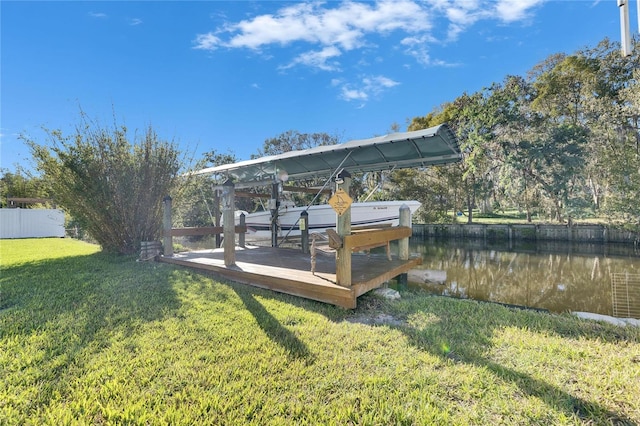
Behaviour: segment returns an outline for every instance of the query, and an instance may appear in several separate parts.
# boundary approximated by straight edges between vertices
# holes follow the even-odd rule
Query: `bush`
[[[73,137],[64,137],[61,131],[48,131],[51,140],[49,145],[43,145],[27,139],[37,166],[55,199],[101,246],[104,251],[131,254],[139,249],[141,241],[151,241],[160,238],[162,226],[162,199],[176,188],[183,161],[175,143],[160,140],[150,126],[138,140],[130,142],[126,127],[115,124],[112,128],[106,128],[90,121],[82,114],[81,126],[77,127]]]

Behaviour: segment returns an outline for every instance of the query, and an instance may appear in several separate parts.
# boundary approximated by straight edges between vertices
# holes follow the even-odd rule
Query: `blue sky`
[[[42,143],[48,141],[41,128],[59,129],[70,134],[78,122],[80,109],[106,126],[113,122],[113,117],[133,131],[152,126],[163,139],[176,140],[185,151],[198,155],[206,151],[235,154],[239,159],[248,159],[268,139],[289,130],[335,134],[345,141],[387,134],[395,122],[403,132],[411,118],[424,115],[465,92],[473,93],[510,74],[523,75],[534,65],[556,52],[571,53],[586,46],[594,46],[605,37],[620,41],[619,11],[615,0],[585,1],[504,0],[424,1],[398,0],[357,2],[195,1],[174,2],[162,1],[60,2],[0,1],[1,31],[0,167],[13,170],[16,163],[31,167],[29,151],[18,136],[23,133]],[[634,1],[631,5],[631,29],[638,30]]]

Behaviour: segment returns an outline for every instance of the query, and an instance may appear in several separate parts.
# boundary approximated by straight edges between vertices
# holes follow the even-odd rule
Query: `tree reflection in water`
[[[612,300],[612,274],[640,275],[640,257],[633,247],[579,244],[571,245],[552,243],[529,243],[511,245],[486,243],[482,241],[443,241],[412,238],[410,252],[422,255],[424,264],[409,273],[409,285],[421,288],[440,295],[488,301],[548,310],[552,312],[581,311],[610,315],[614,314],[614,304]],[[633,290],[624,302],[635,308],[631,312],[640,312],[640,291]]]

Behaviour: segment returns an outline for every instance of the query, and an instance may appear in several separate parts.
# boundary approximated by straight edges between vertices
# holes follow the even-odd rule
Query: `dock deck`
[[[385,282],[408,271],[422,262],[422,258],[411,258],[405,261],[393,257],[390,262],[384,254],[352,254],[352,286],[344,287],[336,284],[336,262],[334,253],[317,254],[315,272],[311,273],[311,258],[309,254],[304,254],[297,249],[257,247],[236,248],[235,257],[235,265],[228,267],[224,265],[224,249],[204,250],[178,253],[170,257],[160,257],[160,261],[206,271],[237,282],[332,304],[351,309],[356,307],[358,296],[381,286]]]

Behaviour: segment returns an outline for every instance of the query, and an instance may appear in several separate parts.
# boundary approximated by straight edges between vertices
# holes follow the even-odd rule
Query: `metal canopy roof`
[[[351,173],[422,167],[459,161],[461,157],[459,145],[456,136],[446,124],[441,125],[418,131],[391,134],[369,139],[355,140],[341,144],[316,147],[304,150],[292,151],[286,153],[209,168],[195,172],[195,174],[217,174],[233,178],[236,183],[255,183],[287,174],[289,180],[296,180],[312,177],[330,177],[337,169],[345,169]]]

